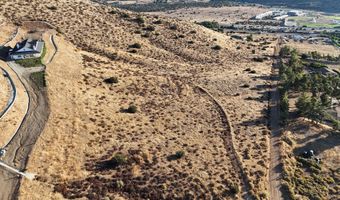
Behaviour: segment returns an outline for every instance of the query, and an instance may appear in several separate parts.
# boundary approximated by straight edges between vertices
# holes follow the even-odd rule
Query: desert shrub
[[[47,6],[47,9],[54,11],[58,9],[57,8],[56,6]]]
[[[181,150],[182,151],[177,151],[175,154],[176,158],[178,159],[182,158],[185,154],[185,152]]]
[[[147,26],[144,30],[148,31],[152,32],[150,31],[155,31],[155,27],[153,26]]]
[[[216,45],[211,48],[214,50],[221,50],[223,48],[219,45]]]
[[[256,57],[252,59],[256,62],[264,62],[264,58],[260,57]]]
[[[199,23],[197,23],[207,28],[215,30],[220,28],[220,24],[219,26],[218,22],[212,21],[204,21]]]
[[[111,14],[117,14],[117,12],[118,11],[112,10],[107,13]]]
[[[104,82],[108,84],[111,84],[118,83],[118,78],[116,77],[111,77],[104,79]]]
[[[252,51],[252,54],[255,54],[256,52],[256,50],[254,48]]]
[[[248,84],[244,84],[240,87],[245,88],[249,88],[251,86]]]
[[[244,159],[251,159],[250,152],[248,148],[247,148],[244,153]]]
[[[290,137],[286,136],[282,136],[282,140],[288,144],[288,145],[292,146],[294,143],[294,142]]]
[[[260,192],[259,196],[261,200],[262,199],[267,199],[268,197],[267,193],[263,192]]]
[[[129,48],[133,48],[140,49],[142,47],[141,44],[137,43],[135,43],[131,45],[130,44]]]
[[[188,40],[188,44],[194,44],[194,41],[190,40],[189,42]]]
[[[283,180],[282,186],[282,190],[285,191],[286,195],[287,193],[290,199],[291,200],[295,200],[296,198],[295,199],[295,194],[294,190],[290,185],[288,182],[284,181]]]
[[[246,40],[249,41],[253,41],[253,35],[251,34],[247,36]]]
[[[242,48],[239,46],[236,47],[237,51],[238,50]]]
[[[153,24],[162,24],[162,20],[156,20],[158,21],[154,21]]]
[[[137,107],[134,105],[129,105],[129,106],[126,110],[127,113],[136,113],[137,111]]]
[[[190,30],[190,34],[196,34],[198,32],[196,30],[192,30],[191,32]]]
[[[121,180],[117,180],[116,183],[116,187],[120,189],[124,187],[124,182]]]
[[[139,24],[144,24],[145,22],[144,18],[141,16],[137,16],[137,19],[136,17],[135,22],[137,22]]]
[[[235,195],[239,193],[240,191],[240,189],[238,185],[234,183],[233,183],[229,185],[229,190],[231,194]]]
[[[65,184],[56,184],[54,188],[54,192],[59,192],[57,193],[66,194],[67,192],[67,188]]]
[[[170,30],[177,30],[178,28],[178,26],[174,24],[175,25],[171,25],[170,28],[169,26]]]
[[[127,163],[127,157],[125,155],[118,153],[119,154],[115,154],[112,159],[111,162],[114,166],[119,166],[123,165]]]
[[[142,33],[141,30],[137,30],[133,33],[137,34],[141,34]]]
[[[123,18],[129,18],[131,16],[127,13],[123,12],[119,15]]]
[[[146,38],[150,37],[150,33],[148,32],[142,35],[141,36],[145,38]]]
[[[139,52],[135,49],[133,49],[128,52],[132,53],[136,53]]]

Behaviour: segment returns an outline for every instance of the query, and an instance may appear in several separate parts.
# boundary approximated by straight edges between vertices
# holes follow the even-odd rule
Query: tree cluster
[[[331,107],[331,99],[333,98],[340,99],[340,77],[336,75],[323,75],[319,73],[310,73],[306,72],[304,63],[301,61],[299,53],[297,51],[286,46],[280,50],[281,64],[279,73],[280,79],[280,90],[281,96],[280,107],[282,119],[286,120],[288,115],[289,105],[288,92],[297,92],[301,94],[296,103],[297,110],[299,115],[310,119],[314,121],[320,122],[326,118],[335,122],[336,120],[332,119],[326,112],[327,109]],[[318,57],[319,53],[313,53],[313,57]]]

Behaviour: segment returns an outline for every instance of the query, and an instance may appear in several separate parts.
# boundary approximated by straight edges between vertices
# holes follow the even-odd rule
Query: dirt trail
[[[18,132],[11,141],[6,148],[7,152],[3,159],[5,163],[20,170],[24,170],[28,160],[31,151],[38,138],[43,130],[49,115],[49,110],[47,96],[45,90],[40,90],[33,82],[29,77],[30,73],[24,70],[17,70],[21,67],[14,64],[13,67],[18,74],[26,88],[30,97],[29,109],[27,114],[24,119],[23,123]],[[21,177],[19,177],[6,170],[0,170],[0,199],[16,199],[18,191],[20,185]]]
[[[230,154],[230,158],[232,162],[233,168],[240,176],[241,186],[243,194],[243,196],[242,194],[243,199],[252,199],[251,195],[249,194],[250,190],[250,186],[248,178],[243,169],[241,160],[240,160],[239,156],[234,147],[233,140],[233,128],[229,120],[228,121],[228,116],[221,104],[204,88],[200,86],[196,86],[203,94],[207,95],[209,99],[213,102],[217,109],[220,115],[223,124],[225,128],[223,136],[224,144],[225,142],[225,147]]]
[[[270,199],[274,200],[278,200],[283,199],[281,188],[281,180],[282,164],[280,154],[280,150],[279,145],[281,133],[280,124],[280,114],[279,105],[280,95],[278,89],[279,80],[279,76],[278,61],[274,60],[273,64],[272,73],[272,86],[271,84],[272,89],[270,94],[271,98],[269,104],[270,102],[270,125],[272,133],[270,144],[270,168],[269,173],[270,195]],[[275,49],[275,55],[277,55],[280,48],[280,40]]]

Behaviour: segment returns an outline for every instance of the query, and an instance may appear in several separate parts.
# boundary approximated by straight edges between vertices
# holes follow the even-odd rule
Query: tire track
[[[224,141],[225,149],[229,152],[230,150],[230,154],[229,154],[233,167],[237,173],[241,176],[240,178],[242,185],[242,190],[244,193],[243,198],[246,199],[253,199],[253,197],[250,193],[250,187],[251,189],[250,183],[248,177],[244,171],[243,165],[239,156],[234,146],[233,138],[234,132],[231,122],[229,121],[229,117],[227,113],[224,109],[223,107],[218,100],[214,98],[214,96],[209,93],[206,89],[201,86],[197,85],[196,88],[201,92],[208,97],[211,102],[215,105],[221,118],[221,120],[225,130],[224,130],[222,138]]]

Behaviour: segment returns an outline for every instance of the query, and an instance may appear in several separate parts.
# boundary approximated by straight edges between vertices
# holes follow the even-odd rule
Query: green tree
[[[281,95],[280,106],[281,117],[284,122],[288,119],[289,113],[289,101],[288,92],[286,91]]]
[[[324,106],[325,108],[329,108],[331,105],[331,97],[325,93],[323,93],[320,97],[320,99],[323,107]]]
[[[309,110],[311,101],[309,96],[305,93],[303,93],[298,99],[297,103],[296,101],[296,106],[298,110],[298,112],[300,116],[307,116],[308,110]]]
[[[290,47],[286,46],[282,47],[284,48],[281,48],[279,53],[280,57],[286,57],[290,55],[291,51]]]

